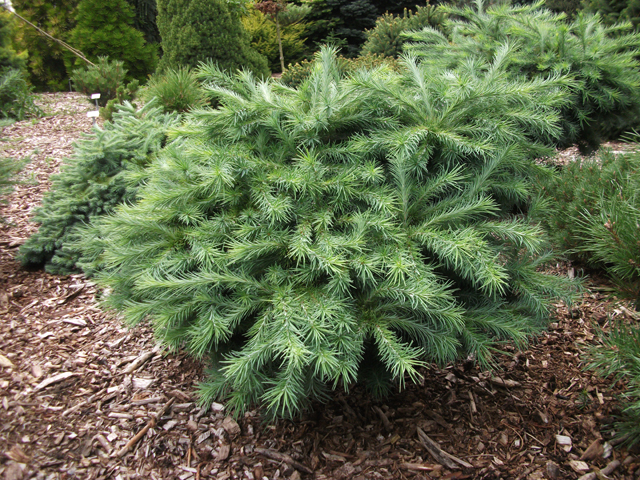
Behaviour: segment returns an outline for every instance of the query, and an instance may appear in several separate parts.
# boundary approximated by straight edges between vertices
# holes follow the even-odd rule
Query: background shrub
[[[387,66],[393,70],[398,71],[400,67],[400,63],[392,57],[386,57],[376,54],[370,54],[352,59],[346,58],[341,56],[337,58],[337,68],[341,75],[347,75],[362,68],[373,68],[383,66]],[[314,61],[304,60],[294,65],[291,65],[286,69],[281,78],[282,82],[287,85],[293,87],[297,87],[307,79],[311,73]]]
[[[443,29],[446,16],[444,12],[436,6],[427,5],[425,6],[416,6],[415,12],[411,10],[405,10],[402,15],[395,15],[386,13],[377,19],[374,29],[365,30],[366,40],[362,47],[361,56],[365,56],[373,54],[397,58],[402,52],[402,48],[407,39],[402,33],[421,29],[425,27],[432,27],[438,29]]]
[[[188,67],[195,68],[200,63],[210,59],[224,69],[234,71],[244,68],[261,77],[270,75],[266,58],[250,46],[250,38],[242,26],[237,5],[221,0],[158,0],[158,10],[157,23],[162,39],[163,54],[159,67],[161,71],[170,68]]]
[[[70,79],[75,90],[88,95],[95,93],[101,93],[98,103],[101,107],[105,107],[108,101],[116,98],[118,88],[124,84],[126,71],[123,67],[123,61],[111,60],[107,57],[99,57],[94,66],[87,66],[83,68],[75,69]]]
[[[29,81],[37,91],[57,92],[69,90],[68,73],[64,60],[65,50],[61,45],[47,38],[31,27],[22,24],[17,32],[17,42],[21,49],[28,51],[27,66],[29,77]],[[50,0],[12,0],[12,4],[18,13],[53,36],[64,41],[68,39],[68,34],[76,24],[75,17],[79,0],[58,0],[54,2]]]
[[[0,116],[3,118],[11,118],[17,120],[22,120],[27,117],[38,116],[42,115],[42,111],[34,102],[34,98],[32,94],[32,88],[26,82],[24,73],[19,70],[11,68],[0,69]]]
[[[179,118],[177,114],[163,114],[158,106],[151,102],[138,110],[129,103],[119,106],[113,116],[113,121],[105,124],[103,128],[94,125],[92,134],[84,136],[75,146],[74,154],[62,168],[60,173],[52,177],[52,188],[45,196],[41,206],[36,211],[33,220],[41,224],[37,232],[30,237],[20,249],[20,257],[24,266],[31,268],[45,267],[48,272],[66,274],[78,269],[77,263],[83,259],[84,252],[74,244],[79,227],[90,222],[96,217],[110,213],[117,204],[135,199],[139,177],[135,177],[150,163],[154,155],[165,143],[167,128],[177,124]],[[128,175],[135,176],[130,181]]]
[[[125,0],[80,0],[77,11],[75,26],[68,36],[68,43],[82,52],[88,58],[93,61],[102,56],[107,56],[122,63],[127,73],[127,80],[136,79],[141,82],[145,82],[148,75],[155,70],[157,63],[157,46],[146,42],[142,33],[133,27],[134,12],[130,4]],[[85,63],[80,59],[74,56],[70,52],[66,52],[64,57],[68,72],[75,67],[84,67]]]
[[[546,225],[559,248],[571,256],[593,267],[605,270],[617,285],[621,293],[636,300],[640,299],[640,249],[638,243],[638,230],[640,223],[640,154],[614,155],[610,152],[602,152],[598,157],[569,163],[557,176],[541,181],[540,189],[549,205],[539,219]]]
[[[377,393],[420,376],[418,368],[426,362],[446,362],[466,354],[489,364],[495,340],[522,342],[545,323],[553,297],[567,291],[563,280],[538,271],[548,259],[542,230],[502,207],[508,199],[527,199],[531,193],[529,178],[539,170],[531,157],[547,150],[529,141],[526,133],[559,133],[556,109],[564,101],[559,79],[532,82],[508,80],[498,64],[484,76],[471,69],[464,73],[436,72],[409,59],[398,74],[390,69],[362,70],[345,79],[333,51],[322,49],[309,77],[295,90],[272,81],[258,82],[250,75],[210,71],[206,87],[219,103],[218,109],[195,111],[150,167],[136,204],[121,205],[113,216],[103,217],[91,244],[101,245],[99,282],[111,291],[106,303],[123,312],[129,322],[150,319],[160,340],[175,348],[185,345],[195,356],[212,358],[212,379],[201,386],[201,400],[226,399],[229,407],[240,412],[259,401],[270,414],[291,416],[314,400],[324,400],[329,390],[361,380]]]
[[[564,17],[543,8],[543,2],[524,6],[496,5],[487,7],[481,2],[474,8],[468,6],[461,8],[446,6],[441,7],[448,16],[446,24],[448,35],[434,29],[426,29],[408,36],[419,43],[406,45],[407,50],[440,69],[456,68],[466,62],[470,54],[483,58],[487,64],[499,59],[509,65],[508,70],[513,77],[524,75],[531,79],[547,78],[562,73],[572,79],[571,100],[563,109],[563,133],[558,143],[563,147],[577,142],[583,152],[594,150],[602,139],[612,138],[636,125],[640,106],[640,65],[635,56],[640,43],[640,34],[634,33],[631,24],[623,24],[610,27],[604,26],[598,16],[579,14],[572,23],[564,23]]]
[[[142,97],[144,101],[149,101],[153,98],[156,98],[158,103],[162,107],[165,112],[185,112],[193,108],[203,107],[206,103],[206,97],[205,92],[198,81],[195,74],[187,67],[179,67],[153,76],[143,90]]]
[[[277,38],[276,26],[272,20],[262,13],[254,8],[249,8],[247,14],[242,17],[242,25],[249,34],[251,39],[251,46],[258,52],[267,58],[270,70],[276,72],[281,71]],[[287,62],[295,63],[302,60],[307,52],[307,48],[304,42],[303,34],[306,28],[306,24],[302,23],[294,23],[287,25],[281,25],[281,34],[283,51],[284,57]]]
[[[0,7],[0,70],[8,68],[22,70],[24,69],[27,56],[27,52],[25,51],[18,53],[14,44],[14,39],[15,21],[12,15],[4,7]]]

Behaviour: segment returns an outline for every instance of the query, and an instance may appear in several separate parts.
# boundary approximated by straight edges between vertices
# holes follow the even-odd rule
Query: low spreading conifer
[[[19,251],[22,264],[31,268],[45,267],[50,273],[71,273],[78,268],[77,263],[83,259],[83,250],[73,243],[77,238],[78,228],[98,216],[110,213],[118,203],[134,200],[139,180],[134,174],[142,172],[153,156],[165,143],[167,129],[178,122],[178,114],[163,114],[160,108],[151,102],[138,110],[126,101],[113,115],[113,122],[107,122],[103,128],[95,125],[93,132],[75,144],[74,154],[62,168],[60,173],[52,178],[52,188],[45,196],[41,206],[36,211],[33,220],[41,224],[37,232],[28,239]]]
[[[258,81],[246,72],[235,77],[209,66],[207,85],[220,107],[193,112],[147,171],[148,178],[134,205],[121,205],[113,216],[103,217],[88,240],[101,271],[97,280],[108,289],[106,302],[133,323],[149,318],[161,342],[211,360],[211,378],[199,387],[203,404],[222,398],[238,413],[258,402],[272,415],[293,416],[312,401],[325,399],[330,390],[360,381],[378,393],[422,376],[421,367],[430,362],[444,363],[468,355],[487,365],[497,344],[505,340],[521,343],[545,324],[553,298],[568,291],[561,279],[538,270],[549,259],[542,230],[511,211],[510,204],[530,197],[529,177],[541,169],[531,158],[547,151],[530,140],[559,134],[558,108],[565,102],[563,78],[529,81],[508,78],[502,64],[475,62],[465,71],[433,71],[409,57],[399,73],[384,67],[341,75],[334,51],[324,48],[318,55],[310,76],[296,90],[273,80]]]

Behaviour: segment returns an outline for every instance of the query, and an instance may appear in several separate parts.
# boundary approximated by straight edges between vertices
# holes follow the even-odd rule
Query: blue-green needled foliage
[[[107,122],[104,127],[94,127],[93,132],[76,143],[73,155],[62,168],[60,173],[54,177],[51,189],[45,196],[41,206],[37,209],[33,220],[41,224],[38,231],[27,240],[20,250],[20,257],[23,265],[33,269],[45,266],[50,273],[71,273],[77,270],[85,255],[84,249],[74,244],[79,236],[79,228],[97,217],[111,212],[117,204],[134,200],[140,179],[144,177],[144,168],[166,141],[166,132],[169,126],[174,125],[179,121],[179,114],[164,114],[154,101],[139,109],[126,102],[116,108],[112,122]]]

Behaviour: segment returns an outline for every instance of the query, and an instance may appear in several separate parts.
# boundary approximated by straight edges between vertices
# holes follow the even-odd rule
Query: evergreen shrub
[[[11,118],[17,120],[22,120],[27,117],[42,116],[42,110],[35,104],[32,89],[27,83],[25,79],[25,75],[22,71],[11,68],[0,69],[0,118]]]
[[[14,41],[15,21],[12,14],[0,5],[0,69],[11,69],[24,70],[27,56],[27,52],[25,51],[18,53],[15,48]]]
[[[402,15],[395,15],[386,13],[377,19],[375,27],[365,31],[366,40],[362,47],[361,56],[376,54],[396,58],[403,52],[402,48],[407,39],[402,33],[421,29],[425,27],[432,27],[438,29],[443,29],[446,16],[443,11],[436,6],[427,5],[425,6],[417,6],[415,11],[405,9]]]
[[[0,202],[6,203],[5,196],[11,192],[15,183],[16,183],[15,176],[24,166],[27,162],[27,160],[19,160],[12,158],[4,157],[0,157]]]
[[[463,67],[469,56],[479,56],[489,63],[509,50],[509,55],[502,60],[509,64],[508,72],[513,78],[525,75],[530,79],[542,79],[561,74],[567,75],[574,80],[570,100],[562,110],[563,133],[558,142],[563,147],[577,142],[584,152],[595,149],[601,140],[613,137],[637,125],[640,110],[640,64],[636,58],[640,40],[640,34],[633,32],[631,24],[621,24],[609,27],[602,24],[600,17],[581,13],[570,23],[565,22],[565,16],[545,9],[543,0],[531,5],[516,6],[497,4],[486,8],[483,0],[477,0],[475,8],[468,6],[458,8],[447,5],[439,7],[449,16],[445,24],[447,35],[431,27],[418,32],[407,34],[417,44],[405,43],[406,50],[437,68],[444,69]],[[505,46],[517,47],[505,50]]]
[[[133,27],[134,15],[132,6],[125,0],[80,0],[77,11],[75,28],[68,34],[68,43],[79,50],[91,60],[107,56],[122,62],[127,72],[127,80],[136,79],[141,82],[145,82],[148,76],[155,70],[158,59],[157,45],[147,43],[142,33]],[[65,56],[67,71],[71,71],[75,67],[83,67],[85,62],[66,51]]]
[[[117,110],[118,105],[121,105],[126,102],[132,103],[138,94],[139,86],[138,80],[133,80],[127,84],[121,84],[117,86],[115,93],[115,97],[107,101],[105,107],[100,110],[100,116],[106,120],[111,120],[114,112]]]
[[[326,399],[329,390],[361,381],[378,393],[421,377],[420,368],[429,362],[444,363],[469,354],[487,366],[496,345],[503,341],[523,342],[546,323],[553,298],[568,291],[566,281],[538,269],[549,259],[542,229],[511,213],[508,203],[531,196],[529,178],[541,169],[531,158],[549,150],[531,142],[528,137],[559,134],[557,108],[563,104],[562,80],[508,80],[499,64],[457,73],[432,71],[409,57],[398,74],[385,66],[342,76],[334,50],[322,49],[309,76],[296,90],[271,80],[257,81],[247,72],[236,77],[211,67],[207,84],[220,107],[193,112],[147,171],[148,179],[138,192],[138,203],[119,206],[114,215],[102,218],[97,237],[89,239],[101,270],[97,281],[107,289],[106,304],[122,312],[132,324],[149,318],[161,342],[212,360],[211,379],[199,387],[202,404],[221,399],[238,414],[258,401],[269,414],[291,416],[313,401]]]
[[[49,39],[33,28],[25,24],[21,24],[17,31],[17,42],[20,48],[28,52],[27,65],[29,76],[29,83],[34,86],[35,90],[43,92],[68,91],[69,87],[68,80],[69,75],[64,62],[65,50],[60,44]],[[76,25],[75,19],[79,0],[11,0],[16,12],[54,37],[64,41],[68,40],[69,33]]]
[[[74,70],[70,78],[73,86],[76,91],[89,95],[96,93],[101,93],[98,103],[101,107],[105,107],[108,101],[116,98],[117,94],[117,89],[124,84],[125,78],[127,72],[124,68],[124,62],[117,60],[111,60],[107,57],[99,57],[94,66],[90,65],[83,68],[79,68]]]
[[[603,344],[593,347],[590,351],[590,360],[589,367],[605,377],[612,377],[616,380],[622,380],[627,382],[626,390],[622,395],[622,414],[615,423],[616,435],[629,447],[639,444],[640,442],[640,330],[635,319],[632,324],[617,320],[608,334],[599,336]]]
[[[154,75],[143,89],[141,97],[146,101],[156,98],[158,102],[162,107],[165,112],[185,112],[193,108],[198,108],[206,105],[206,95],[197,78],[196,74],[187,67],[180,67],[175,69],[170,69],[165,72]]]
[[[269,63],[269,70],[279,72],[281,69],[280,65],[279,52],[276,27],[275,23],[264,14],[254,8],[250,8],[248,13],[242,17],[242,25],[249,34],[251,39],[251,46],[258,52],[266,57]],[[284,58],[291,63],[296,63],[302,60],[306,53],[307,49],[304,42],[304,32],[306,28],[306,24],[302,23],[295,23],[285,26],[281,25],[281,36]]]
[[[373,68],[382,66],[386,66],[396,71],[400,68],[400,63],[395,59],[391,57],[387,57],[377,54],[370,54],[351,59],[341,56],[337,57],[337,65],[339,71],[343,76],[363,68]],[[306,80],[311,73],[315,61],[304,60],[294,65],[290,64],[281,77],[281,81],[286,85],[293,87],[297,87]]]
[[[591,158],[570,163],[558,175],[542,180],[539,189],[549,206],[542,214],[540,219],[549,230],[557,245],[571,256],[593,267],[605,270],[625,296],[640,300],[640,250],[638,240],[638,230],[640,223],[640,154],[614,155],[610,152],[604,151],[596,158]]]
[[[20,258],[23,265],[30,268],[40,268],[44,266],[48,272],[65,274],[78,270],[78,264],[85,256],[83,249],[75,244],[80,227],[100,216],[111,212],[118,203],[134,201],[139,182],[144,175],[144,169],[152,160],[156,152],[164,145],[168,128],[177,124],[179,118],[177,114],[163,114],[160,107],[151,102],[138,110],[126,101],[113,115],[113,121],[105,123],[104,127],[94,126],[92,132],[76,143],[73,155],[62,168],[60,173],[52,177],[52,188],[45,196],[40,207],[36,210],[33,220],[41,224],[37,232],[30,237],[20,249]]]
[[[261,77],[270,75],[266,58],[251,47],[249,35],[242,26],[240,16],[239,5],[223,0],[158,0],[158,9],[157,24],[162,40],[163,55],[159,65],[159,70],[163,71],[169,68],[189,67],[196,68],[200,62],[213,61],[226,70],[233,72],[239,69],[246,69]]]

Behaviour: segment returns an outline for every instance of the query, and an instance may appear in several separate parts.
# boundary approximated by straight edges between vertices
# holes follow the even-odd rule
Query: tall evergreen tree
[[[561,79],[526,81],[508,78],[501,63],[470,63],[466,72],[433,71],[409,57],[400,74],[384,68],[360,71],[351,78],[341,77],[334,53],[324,48],[310,74],[297,90],[272,81],[256,82],[249,73],[235,77],[205,66],[211,91],[221,106],[215,110],[194,112],[151,168],[137,204],[123,207],[100,223],[98,245],[101,284],[110,288],[107,302],[133,322],[150,318],[160,340],[175,347],[186,345],[193,354],[213,359],[212,379],[201,387],[202,403],[222,398],[240,412],[258,401],[273,415],[292,415],[313,400],[326,398],[327,390],[362,380],[380,394],[393,382],[418,379],[423,362],[445,362],[466,354],[489,363],[495,340],[523,341],[545,322],[553,298],[564,284],[559,278],[541,273],[538,268],[546,259],[542,229],[510,213],[509,203],[529,198],[529,177],[538,169],[532,157],[548,151],[529,140],[559,133],[556,108],[564,102]]]
[[[210,59],[222,68],[230,71],[245,68],[260,76],[269,75],[267,59],[251,47],[249,36],[242,26],[237,7],[223,0],[159,0],[157,22],[162,39],[163,56],[159,65],[160,69],[177,68],[184,66],[193,67]]]
[[[607,25],[613,25],[620,22],[630,21],[636,28],[640,23],[640,2],[637,0],[586,0],[584,3],[584,10],[588,12],[599,14]]]
[[[157,47],[146,42],[141,32],[133,28],[134,13],[132,7],[124,0],[80,0],[76,17],[77,23],[69,35],[69,44],[81,51],[89,58],[95,60],[100,56],[122,61],[129,77],[143,81],[154,71],[157,63]],[[87,65],[83,61],[69,53],[65,53],[65,60],[68,70]]]
[[[20,47],[27,50],[29,54],[27,64],[31,84],[39,91],[57,91],[69,89],[67,70],[64,61],[64,48],[59,44],[49,39],[30,26],[22,24],[19,29],[17,40]],[[57,0],[53,2],[49,0],[12,0],[12,4],[18,13],[34,24],[54,37],[63,40],[67,40],[69,33],[76,24],[75,17],[79,0]]]

